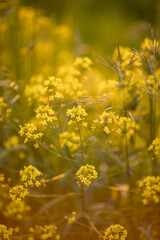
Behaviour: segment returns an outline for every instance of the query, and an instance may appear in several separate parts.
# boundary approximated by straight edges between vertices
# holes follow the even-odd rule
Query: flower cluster
[[[114,50],[112,58],[114,62],[115,61],[118,59],[118,62],[121,68],[121,69],[126,71],[128,64],[132,61],[133,61],[132,65],[138,65],[140,64],[139,61],[136,60],[136,55],[135,57],[131,51],[131,49],[127,47],[119,46],[119,51],[117,51],[117,48]],[[134,61],[135,60],[137,61]]]
[[[34,77],[33,75],[29,81],[29,83],[30,84],[26,85],[24,93],[27,98],[28,102],[30,105],[34,103],[34,102],[43,103],[41,102],[46,103],[46,98],[45,96],[46,90],[43,86],[44,77],[41,75],[34,75]]]
[[[151,202],[158,203],[160,202],[160,178],[158,175],[157,177],[153,176],[147,176],[145,179],[138,181],[138,185],[141,191],[142,201],[143,204],[145,205]]]
[[[67,131],[63,132],[59,135],[60,139],[59,138],[61,148],[62,148],[66,145],[72,153],[73,153],[78,150],[79,146],[79,137],[73,132],[72,132]]]
[[[75,124],[79,126],[87,127],[87,123],[85,121],[86,116],[88,115],[85,110],[85,109],[80,106],[82,105],[78,105],[78,107],[75,107],[75,105],[72,109],[68,109],[66,115],[67,117],[68,115],[71,119],[68,123],[68,125],[73,125]]]
[[[68,217],[69,216],[65,216],[65,219],[67,219],[69,224],[76,221],[76,212],[74,210],[72,213],[72,216]]]
[[[44,181],[44,179],[39,177],[43,176],[42,175],[42,173],[33,166],[31,165],[27,166],[29,167],[24,167],[24,169],[22,170],[20,170],[21,184],[21,185],[14,186],[14,187],[10,189],[10,197],[12,200],[16,200],[19,204],[29,193],[28,188],[37,187],[39,187]]]
[[[27,168],[26,165],[23,170],[20,170],[20,173],[21,181],[24,185],[26,187],[35,187],[33,186],[39,187],[44,181],[44,179],[42,178],[39,180],[38,178],[43,175],[40,171],[33,166],[31,165],[30,164]]]
[[[93,120],[92,126],[91,127],[93,131],[100,127],[103,127],[104,132],[107,134],[113,133],[117,136],[118,135],[122,135],[127,134],[128,137],[134,134],[134,129],[136,128],[136,124],[135,123],[131,118],[125,117],[121,117],[110,112],[106,112],[104,111],[97,119]]]
[[[40,119],[41,123],[43,126],[47,126],[48,122],[52,122],[58,119],[56,117],[55,115],[54,117],[55,113],[51,108],[49,105],[43,105],[39,106],[35,111],[36,111],[36,118],[39,119]]]
[[[91,180],[97,178],[98,176],[98,174],[93,165],[85,164],[87,165],[82,165],[79,169],[76,174],[77,182],[77,183],[80,187],[81,184],[87,185],[85,186],[89,186],[91,184]]]
[[[38,235],[39,239],[45,240],[51,238],[52,236],[52,239],[58,240],[60,239],[60,235],[58,234],[57,233],[57,227],[54,225],[46,225],[42,226],[36,225],[33,229],[33,227],[30,228],[30,232],[35,234]],[[32,239],[34,239],[33,237]]]
[[[154,153],[155,155],[159,155],[160,153],[160,138],[156,138],[156,140],[155,138],[150,146],[149,145],[148,151],[150,151]]]
[[[3,212],[5,217],[13,217],[19,219],[19,220],[23,218],[25,212],[31,211],[29,210],[31,209],[30,206],[26,205],[24,201],[21,201],[21,204],[15,200],[10,202],[9,203],[5,208]]]
[[[107,112],[105,111],[100,115],[99,115],[97,119],[93,120],[92,127],[91,125],[92,131],[93,131],[102,126],[106,123],[109,122],[107,123],[112,123],[114,118],[114,120],[117,120],[117,116],[112,117],[114,116],[113,115],[111,112]]]
[[[117,129],[117,134],[123,134],[123,135],[128,133],[129,134],[130,132],[131,136],[133,132],[134,134],[134,131],[132,131],[136,126],[135,122],[130,118],[126,117],[119,117],[119,119],[117,123],[117,124],[119,127],[118,131]]]
[[[6,141],[4,142],[4,146],[7,150],[8,149],[13,146],[15,146],[19,144],[19,140],[18,136],[15,135],[11,137]]]
[[[24,124],[24,126],[21,126],[20,124],[20,129],[19,133],[21,137],[22,136],[25,135],[25,139],[24,143],[28,142],[30,140],[36,140],[40,138],[44,135],[42,132],[38,132],[37,129],[36,125],[33,123],[26,123],[28,124]]]
[[[57,78],[53,76],[47,78],[49,79],[45,81],[44,84],[46,90],[49,96],[49,100],[60,99],[64,98],[64,97],[61,91],[63,90],[63,86],[62,83],[61,78]]]
[[[158,51],[158,47],[160,43],[155,39],[151,40],[150,38],[146,37],[141,45],[141,48],[146,57],[150,56],[153,52],[152,53],[153,49],[157,49]]]
[[[80,71],[80,73],[84,71],[90,70],[90,68],[92,64],[91,58],[90,60],[88,57],[77,57],[75,60],[74,65],[77,70],[79,70],[78,74]]]
[[[158,91],[159,90],[159,86],[158,81],[159,83],[159,73],[158,75],[156,72],[155,77],[152,75],[148,75],[147,80],[147,82],[150,87],[151,90],[152,88],[152,91],[156,91],[154,90]]]
[[[18,202],[16,203],[21,203],[21,200],[25,198],[29,193],[27,188],[26,188],[22,185],[17,185],[10,189],[10,196],[11,200],[15,200]]]
[[[1,224],[0,225],[0,239],[6,239],[10,240],[10,237],[14,235],[13,234],[16,229],[12,228],[7,228],[5,225]]]
[[[72,65],[68,65],[60,66],[57,74],[63,78],[63,91],[64,95],[68,98],[71,98],[72,100],[77,98],[77,96],[84,96],[88,94],[88,93],[84,85],[86,85],[86,82],[89,78],[89,76],[88,72],[90,69],[89,65],[87,64],[87,60],[83,60],[85,59],[81,57],[82,58],[77,57]],[[89,59],[88,61],[90,62],[91,60]],[[73,83],[74,81],[74,85]]]
[[[127,230],[122,226],[118,224],[114,224],[116,225],[112,225],[105,230],[104,229],[104,233],[102,239],[105,240],[125,240],[127,236]]]
[[[58,38],[59,41],[64,42],[70,39],[72,35],[72,32],[69,26],[64,24],[60,24],[62,25],[58,25],[55,29],[55,37]]]
[[[7,117],[10,115],[11,109],[9,109],[7,103],[6,104],[1,96],[0,98],[0,123],[3,119],[2,116],[3,114]]]

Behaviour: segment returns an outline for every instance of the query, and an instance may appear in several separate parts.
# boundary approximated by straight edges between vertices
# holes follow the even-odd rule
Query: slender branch
[[[82,166],[84,163],[84,156],[83,145],[83,141],[81,132],[79,124],[78,125],[78,129],[80,140],[81,154],[81,160]]]

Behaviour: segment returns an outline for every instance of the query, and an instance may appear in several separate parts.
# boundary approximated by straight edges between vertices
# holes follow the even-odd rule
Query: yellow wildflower
[[[44,179],[41,178],[40,180],[36,178],[38,178],[43,175],[42,174],[38,169],[37,170],[34,166],[30,165],[27,168],[25,165],[24,170],[20,170],[21,181],[22,181],[25,187],[32,187],[37,186],[37,187],[41,185],[44,180]]]
[[[19,203],[21,203],[22,199],[26,197],[29,193],[27,189],[26,187],[25,189],[25,187],[21,185],[16,185],[18,186],[13,186],[15,187],[11,188],[9,192],[10,192],[10,198],[13,200],[15,200]]]
[[[41,120],[41,124],[44,126],[46,126],[48,122],[52,122],[58,119],[54,116],[55,113],[51,108],[49,105],[43,105],[39,106],[35,111],[36,111],[36,118]]]
[[[57,78],[53,76],[47,78],[49,79],[45,81],[44,84],[46,90],[49,96],[49,100],[53,100],[57,98],[57,99],[64,98],[63,94],[62,93],[63,87],[62,83],[61,78]]]
[[[25,212],[30,211],[31,208],[24,203],[26,202],[21,201],[21,204],[15,200],[10,202],[9,203],[5,208],[3,212],[4,214],[4,216],[9,217],[13,217],[19,219],[19,220],[23,218]]]
[[[1,96],[0,99],[0,122],[3,120],[2,115],[5,115],[7,117],[10,115],[11,109],[8,108],[8,104],[4,102],[3,98]]]
[[[98,174],[93,165],[85,164],[87,165],[82,165],[79,169],[76,174],[77,182],[77,183],[80,187],[81,184],[87,185],[85,186],[89,186],[91,184],[91,180],[97,178],[98,176]]]
[[[147,39],[146,37],[141,45],[141,49],[145,52],[145,56],[147,54],[148,57],[149,53],[152,53],[152,48],[157,49],[158,49],[159,43],[160,42],[155,39],[153,41],[147,37]]]
[[[76,215],[75,217],[76,213],[74,210],[72,213],[72,216],[71,217],[65,216],[65,220],[66,218],[68,220],[68,224],[69,224],[76,221]]]
[[[90,68],[92,64],[91,58],[90,60],[88,57],[77,57],[75,60],[74,65],[79,71],[80,69],[80,72],[87,71],[85,70],[90,70]],[[77,73],[79,73],[78,71]]]
[[[26,137],[24,143],[28,142],[30,140],[36,140],[42,137],[43,135],[43,133],[41,132],[38,133],[37,130],[37,128],[35,124],[31,123],[26,123],[28,124],[24,124],[24,126],[21,126],[20,124],[20,128],[21,128],[19,132],[20,136],[21,136],[25,135]]]
[[[72,35],[72,32],[69,26],[64,24],[60,25],[58,25],[55,29],[55,35],[58,39],[60,42],[64,42],[70,39]]]
[[[6,141],[4,142],[4,146],[7,150],[8,149],[11,147],[19,144],[19,140],[18,136],[15,135],[11,137]]]
[[[127,236],[127,230],[122,226],[118,224],[114,224],[116,225],[112,225],[105,230],[104,231],[102,239],[105,240],[125,240]]]
[[[43,103],[41,102],[46,103],[47,103],[45,95],[46,94],[46,90],[43,85],[44,79],[43,75],[36,75],[32,76],[29,80],[29,84],[26,85],[24,92],[25,96],[26,96],[29,103],[29,104],[33,104],[34,102]]]
[[[68,125],[72,125],[76,124],[86,127],[87,125],[88,124],[84,121],[87,115],[88,115],[85,110],[85,109],[80,106],[82,105],[78,105],[78,107],[75,107],[75,105],[72,109],[68,109],[66,115],[66,116],[70,116],[71,120],[68,123]]]
[[[66,145],[72,153],[73,152],[74,152],[78,150],[79,146],[79,136],[77,136],[74,132],[64,131],[66,132],[62,132],[59,136],[60,136],[60,140],[59,138],[61,148],[62,148]]]
[[[99,115],[97,119],[93,120],[91,127],[93,131],[100,127],[103,127],[104,132],[108,134],[113,133],[116,135],[118,135],[123,134],[121,135],[127,134],[127,137],[129,137],[133,135],[134,133],[134,129],[136,128],[136,124],[135,123],[131,118],[127,117],[120,117],[116,115],[115,114],[110,112],[105,112],[105,111],[100,115]]]
[[[151,145],[148,147],[148,151],[152,151],[154,154],[159,155],[160,153],[160,138],[157,138],[153,140]]]
[[[145,179],[138,181],[138,185],[141,191],[142,201],[143,204],[145,205],[151,202],[158,203],[160,202],[160,176],[154,177],[156,176],[147,176]]]
[[[34,233],[34,234],[38,235],[39,239],[45,240],[51,238],[52,236],[52,239],[59,240],[60,238],[59,234],[57,234],[57,227],[54,225],[47,225],[41,226],[37,225],[33,228],[34,227],[30,228],[30,232]]]
[[[2,239],[8,239],[9,240],[11,236],[12,236],[15,229],[13,228],[7,228],[5,225],[1,224],[0,225],[0,239],[4,238]]]

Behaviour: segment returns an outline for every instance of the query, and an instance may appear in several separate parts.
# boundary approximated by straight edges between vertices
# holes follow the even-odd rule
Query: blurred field
[[[159,18],[160,5],[159,1],[121,1],[115,0],[111,2],[102,0],[61,1],[28,1],[1,1],[0,0],[0,239],[34,240],[45,239],[121,240],[160,240],[160,207],[160,178],[159,174],[160,166],[159,158],[160,150],[159,124],[160,114],[159,107],[160,67]]]

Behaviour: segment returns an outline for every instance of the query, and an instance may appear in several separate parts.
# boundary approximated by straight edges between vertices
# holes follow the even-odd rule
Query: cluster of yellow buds
[[[26,135],[24,136],[26,137],[24,143],[28,142],[30,140],[36,140],[40,138],[44,135],[42,132],[37,132],[37,128],[35,124],[33,123],[26,123],[28,124],[24,124],[24,126],[21,126],[20,124],[20,130],[19,132],[20,136]]]
[[[33,186],[39,187],[44,181],[44,180],[42,177],[39,181],[39,179],[36,179],[43,175],[38,169],[31,165],[30,164],[27,168],[26,165],[23,170],[20,170],[20,174],[21,180],[25,187],[35,187]]]
[[[91,184],[91,180],[97,178],[98,176],[98,174],[94,166],[93,165],[85,164],[87,165],[82,165],[77,172],[76,174],[77,182],[77,183],[80,187],[83,184],[87,186],[89,186]]]
[[[77,73],[79,76],[79,73],[83,73],[82,72],[90,70],[90,68],[92,64],[91,58],[90,60],[88,57],[77,57],[74,62],[74,67],[75,67],[77,71],[74,73]]]
[[[70,39],[72,35],[72,31],[70,27],[69,26],[65,24],[62,24],[55,27],[55,32],[54,32],[56,37],[60,42],[64,42]]]
[[[29,167],[24,167],[24,169],[22,170],[20,170],[21,184],[21,185],[14,186],[14,187],[10,189],[10,198],[13,200],[17,201],[19,204],[29,193],[28,188],[37,187],[39,187],[45,180],[42,178],[38,178],[42,176],[42,173],[33,166],[31,165],[27,166]]]
[[[21,203],[22,199],[24,199],[29,193],[27,188],[26,188],[22,185],[17,185],[10,189],[10,196],[11,200],[14,200],[12,201],[16,200],[18,202],[16,203]]]
[[[127,47],[119,46],[119,51],[117,51],[117,47],[114,51],[112,56],[112,60],[115,62],[117,61],[120,66],[121,70],[125,70],[125,72],[127,68],[126,68],[129,63],[130,63],[130,62],[132,58],[133,63],[131,64],[136,65],[137,65],[140,63],[137,61],[134,62],[135,59],[136,61],[136,55],[135,57],[131,51],[131,49]],[[119,56],[120,54],[121,61],[119,60]]]
[[[5,144],[3,144],[6,149],[9,149],[10,147],[15,146],[19,144],[19,137],[16,135],[14,135],[12,136],[3,143]]]
[[[99,115],[97,119],[93,120],[92,127],[91,125],[92,131],[93,131],[102,126],[108,121],[108,123],[112,123],[113,121],[113,113],[104,111],[101,115]],[[116,115],[115,117],[117,117]]]
[[[6,239],[10,240],[11,238],[9,237],[13,236],[13,233],[18,231],[18,229],[9,227],[8,229],[5,225],[1,224],[0,225],[0,239]]]
[[[127,230],[122,226],[118,224],[114,224],[116,225],[112,225],[105,230],[104,231],[102,238],[104,240],[125,240],[127,236]]]
[[[105,111],[100,115],[99,115],[97,119],[93,120],[92,126],[91,127],[93,131],[98,128],[101,127],[103,127],[104,132],[108,134],[113,133],[116,135],[122,135],[126,134],[129,136],[133,135],[134,133],[134,129],[136,128],[136,124],[135,123],[131,118],[127,117],[120,117],[111,112],[105,112]]]
[[[0,187],[4,189],[6,186],[7,188],[7,184],[3,181],[5,181],[5,176],[2,172],[0,175]]]
[[[79,136],[78,136],[73,132],[66,131],[64,132],[63,132],[59,135],[60,139],[59,138],[61,148],[62,148],[66,145],[72,153],[73,153],[78,150],[79,146]]]
[[[156,140],[155,138],[150,146],[149,145],[148,151],[150,151],[154,153],[155,155],[159,155],[160,153],[160,138],[156,138]]]
[[[144,53],[146,57],[150,56],[152,54],[152,50],[155,49],[159,49],[158,47],[160,43],[160,42],[156,40],[157,39],[152,40],[147,37],[146,37],[141,45],[141,48],[143,52],[143,55]]]
[[[75,125],[75,124],[79,126],[87,127],[87,123],[85,121],[86,116],[88,115],[85,110],[85,109],[80,106],[82,105],[78,105],[78,107],[75,107],[75,105],[72,109],[68,109],[66,115],[67,117],[68,115],[71,119],[68,123],[68,125]]]
[[[65,219],[67,219],[69,224],[76,221],[76,213],[77,212],[73,211],[71,216],[70,217],[66,216],[65,215]]]
[[[117,134],[126,134],[130,132],[128,131],[135,129],[136,125],[134,121],[130,118],[126,117],[119,117],[119,119],[117,123],[119,127],[118,131],[117,129]],[[134,133],[134,131],[131,131],[131,133]]]
[[[43,75],[34,75],[30,78],[29,82],[30,83],[25,86],[25,88],[24,93],[27,98],[28,102],[30,105],[34,103],[47,103],[45,95],[46,93],[46,91],[43,85],[44,79]]]
[[[64,98],[63,94],[62,93],[63,87],[62,83],[61,78],[57,78],[53,76],[47,78],[49,79],[45,81],[44,84],[46,90],[49,96],[49,100],[60,99]]]
[[[58,234],[57,233],[57,227],[54,225],[45,225],[43,226],[37,225],[33,228],[32,226],[30,229],[30,233],[33,233],[39,237],[39,239],[46,240],[46,239],[50,239],[52,236],[52,239],[58,240],[60,239],[60,235]],[[35,240],[34,239],[33,236],[31,239]]]
[[[6,115],[4,116],[9,117],[11,111],[12,110],[8,108],[8,104],[4,102],[4,100],[1,96],[0,99],[0,123],[3,119],[2,115]]]
[[[3,212],[3,213],[5,217],[13,217],[18,219],[19,220],[23,218],[25,212],[27,212],[31,210],[30,206],[26,205],[24,201],[21,201],[21,204],[15,200],[14,201],[10,201],[8,205],[7,204]]]
[[[154,76],[153,75],[149,75],[147,78],[147,82],[151,88],[158,91],[159,89],[159,84],[156,83],[159,82],[159,70],[158,68],[158,72],[157,70],[158,74],[156,72],[156,75],[154,79]],[[155,79],[156,78],[156,81]]]
[[[57,118],[55,115],[54,117],[55,113],[49,105],[42,105],[40,106],[35,110],[36,112],[36,118],[39,119],[40,119],[41,123],[43,126],[47,126],[48,122],[52,122],[58,119]]]
[[[143,204],[145,205],[151,202],[158,203],[160,202],[160,176],[154,177],[156,176],[147,176],[145,179],[138,181],[138,185],[141,191],[142,201]]]

